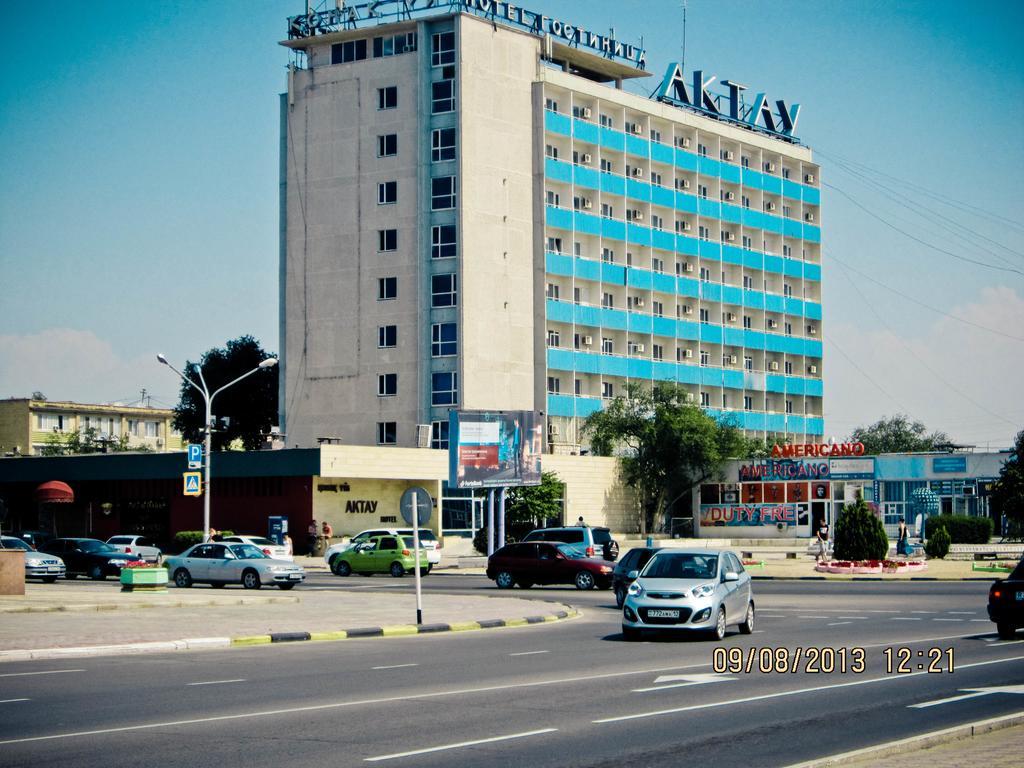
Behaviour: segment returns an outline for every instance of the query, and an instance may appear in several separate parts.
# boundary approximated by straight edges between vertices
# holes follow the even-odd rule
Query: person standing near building
[[[896,550],[897,555],[906,556],[910,554],[908,535],[908,529],[905,520],[901,519],[899,523]]]
[[[825,519],[823,518],[817,531],[816,538],[818,545],[818,551],[816,557],[817,562],[828,561],[828,549],[829,527]]]
[[[319,531],[317,520],[313,518],[307,530],[307,541],[310,553],[314,552],[316,548]]]
[[[330,545],[330,542],[333,535],[333,531],[332,527],[329,522],[325,520],[322,524],[322,535],[324,539],[324,543],[325,547]]]

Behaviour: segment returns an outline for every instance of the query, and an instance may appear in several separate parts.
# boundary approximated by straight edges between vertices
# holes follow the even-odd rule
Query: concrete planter
[[[168,574],[166,568],[157,567],[155,568],[125,568],[121,570],[120,579],[123,592],[167,592]]]

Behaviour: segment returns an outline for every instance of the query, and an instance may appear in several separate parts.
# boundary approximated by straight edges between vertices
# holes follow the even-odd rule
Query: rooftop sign
[[[603,35],[565,21],[547,16],[511,3],[494,0],[377,0],[373,2],[353,3],[338,2],[336,7],[288,18],[288,39],[300,39],[342,30],[357,29],[365,26],[411,20],[437,14],[446,8],[450,12],[467,12],[498,23],[542,36],[547,35],[564,40],[570,46],[589,49],[607,58],[624,60],[641,69],[646,67],[646,52],[642,48],[616,40],[613,34]]]
[[[798,141],[794,134],[800,110],[800,104],[789,106],[782,100],[776,100],[773,108],[765,92],[757,93],[752,102],[748,103],[740,96],[747,86],[728,80],[722,80],[720,84],[728,90],[727,94],[712,93],[707,89],[718,79],[714,75],[705,77],[703,70],[693,70],[691,82],[687,83],[678,62],[669,66],[657,93],[659,101],[675,106],[690,108],[716,118],[735,123],[747,128],[791,141]]]

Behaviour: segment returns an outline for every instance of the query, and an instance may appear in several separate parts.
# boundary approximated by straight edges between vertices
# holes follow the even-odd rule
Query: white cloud
[[[939,315],[917,335],[908,335],[890,319],[890,314],[879,308],[890,328],[881,327],[868,312],[862,325],[841,322],[826,325],[825,368],[826,435],[846,436],[854,426],[870,424],[884,416],[902,411],[924,422],[929,429],[946,431],[955,441],[991,447],[1008,447],[1024,424],[1024,342],[1013,340]],[[1024,298],[1010,287],[984,288],[973,302],[947,308],[950,314],[1013,336],[1024,337]]]
[[[54,328],[27,335],[0,335],[0,397],[29,397],[33,391],[41,391],[49,400],[66,400],[85,403],[138,402],[143,388],[153,397],[152,406],[167,407],[177,401],[177,379],[150,355],[133,359],[120,356],[109,343],[89,331],[66,328]]]

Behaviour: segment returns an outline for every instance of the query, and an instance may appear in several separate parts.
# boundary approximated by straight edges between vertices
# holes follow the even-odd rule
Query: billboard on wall
[[[531,411],[451,411],[450,416],[449,439],[449,486],[456,488],[488,488],[512,486],[539,485],[541,481],[542,422],[538,414]]]
[[[701,517],[700,522],[701,527],[709,527],[724,526],[728,527],[747,526],[764,526],[784,524],[786,526],[793,526],[807,524],[807,505],[787,503],[784,504],[748,504],[744,505],[722,504],[701,505],[700,512]]]

